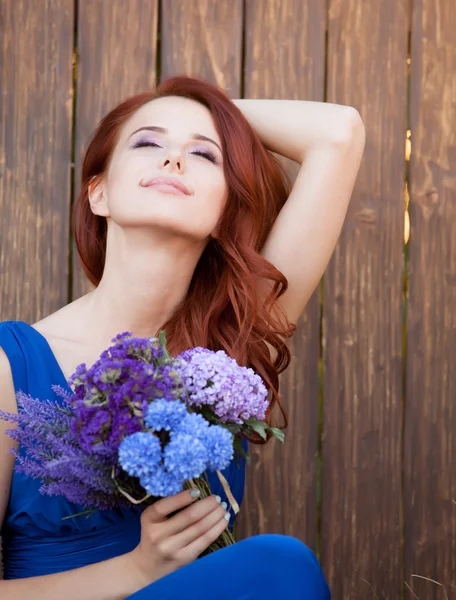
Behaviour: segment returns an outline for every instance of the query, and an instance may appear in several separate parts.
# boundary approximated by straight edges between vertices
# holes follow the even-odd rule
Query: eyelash
[[[216,158],[213,154],[208,151],[196,151],[192,153],[195,155],[200,156],[201,156],[205,158],[211,162],[215,164],[216,162]],[[159,145],[153,142],[145,141],[141,141],[141,140],[134,144],[133,148],[148,147],[160,147]]]

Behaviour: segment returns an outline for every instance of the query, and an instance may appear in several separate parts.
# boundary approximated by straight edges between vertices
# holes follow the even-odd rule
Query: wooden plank
[[[67,302],[68,285],[69,221],[72,101],[73,0],[38,0],[32,3],[26,0],[1,0],[0,5],[0,276],[0,320],[17,319],[33,322],[60,308]]]
[[[161,80],[175,74],[185,74],[205,79],[219,85],[232,97],[240,97],[240,90],[242,46],[242,0],[230,0],[230,2],[222,2],[215,0],[168,0],[162,4],[161,42]]]
[[[406,64],[409,25],[407,0],[383,0],[379,2],[360,2],[356,0],[330,0],[328,34],[328,101],[352,105],[360,111],[366,125],[367,143],[362,166],[341,238],[325,275],[323,321],[324,387],[324,418],[322,484],[322,562],[335,598],[399,600],[402,582],[400,518],[401,494],[402,343],[404,192],[404,144],[406,133],[407,78]]]
[[[411,115],[412,149],[410,174],[411,188],[411,236],[409,244],[407,338],[407,386],[405,436],[405,490],[404,505],[405,527],[405,579],[408,586],[405,597],[435,599],[456,598],[456,443],[455,439],[456,423],[456,177],[456,15],[452,0],[436,0],[432,3],[415,0],[412,27],[411,78]]]
[[[156,71],[158,16],[158,0],[79,0],[78,31],[77,96],[75,197],[80,188],[80,177],[82,158],[89,139],[99,120],[120,102],[128,97],[155,87],[157,75]],[[91,287],[79,265],[77,254],[74,249],[73,300],[88,292]]]
[[[293,362],[280,379],[281,393],[289,418],[285,446],[272,441],[265,447],[251,447],[252,462],[247,471],[246,496],[239,522],[239,538],[261,533],[272,532],[295,535],[315,550],[317,533],[317,489],[318,405],[319,313],[318,293],[314,293],[299,321],[297,330],[289,345]],[[270,98],[323,100],[324,92],[326,2],[322,0],[249,0],[246,5],[246,27],[245,96],[251,98]],[[292,179],[297,170],[297,165],[288,160],[287,169]]]

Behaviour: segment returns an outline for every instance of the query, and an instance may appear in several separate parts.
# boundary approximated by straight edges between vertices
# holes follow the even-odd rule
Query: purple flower
[[[127,505],[125,498],[119,494],[111,477],[112,463],[103,456],[95,457],[82,449],[77,438],[72,431],[71,424],[73,416],[72,397],[59,386],[53,386],[53,390],[61,400],[55,401],[36,399],[22,392],[17,393],[19,414],[0,413],[0,418],[18,425],[7,432],[11,439],[19,442],[19,450],[10,450],[16,457],[16,470],[41,481],[40,493],[50,495],[63,495],[70,501],[87,507],[110,508]]]
[[[99,360],[88,370],[84,365],[80,365],[69,381],[75,388],[74,408],[74,418],[72,424],[72,430],[86,450],[93,453],[115,456],[124,437],[144,429],[144,414],[149,404],[158,399],[175,402],[184,393],[179,374],[170,358],[166,354],[164,349],[156,338],[133,338],[130,333],[126,332],[113,339],[114,344],[102,353]]]
[[[241,424],[245,421],[251,419],[264,420],[268,406],[267,395],[267,390],[262,380],[252,369],[240,366],[223,351],[215,352],[199,347],[184,352],[178,356],[180,360],[178,369],[184,386],[187,391],[189,404],[195,408],[209,407],[222,423],[232,423]]]

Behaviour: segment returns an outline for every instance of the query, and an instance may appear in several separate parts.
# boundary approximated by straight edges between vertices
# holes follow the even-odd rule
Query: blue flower
[[[209,427],[209,423],[202,415],[195,413],[187,413],[185,417],[180,422],[175,425],[174,431],[177,433],[181,433],[190,435],[195,438],[200,439],[204,439],[205,433]]]
[[[221,470],[227,467],[232,459],[234,451],[233,444],[233,436],[225,427],[218,425],[210,425],[201,414],[189,413],[186,416],[171,434],[171,439],[178,435],[185,434],[198,441],[203,444],[207,451],[207,461],[206,468],[213,470]]]
[[[208,451],[208,463],[207,468],[211,470],[222,470],[227,467],[233,458],[234,451],[233,442],[233,436],[228,430],[221,426],[214,425],[209,427],[204,438],[204,442]]]
[[[189,435],[180,433],[175,433],[167,445],[164,450],[164,465],[168,472],[172,473],[174,477],[182,480],[182,483],[187,480],[201,475],[205,471],[209,457],[206,446],[200,440],[196,439]]]
[[[128,474],[141,478],[150,474],[157,470],[162,460],[162,453],[159,439],[149,432],[137,432],[124,438],[119,447],[119,461],[121,466]]]
[[[158,399],[149,404],[145,416],[145,422],[148,427],[155,431],[159,431],[164,430],[169,431],[176,428],[189,413],[188,412],[186,406],[183,402]]]
[[[183,488],[183,481],[176,478],[174,474],[167,472],[163,466],[161,466],[154,471],[143,476],[140,481],[142,486],[148,494],[159,497],[165,497],[179,493]]]

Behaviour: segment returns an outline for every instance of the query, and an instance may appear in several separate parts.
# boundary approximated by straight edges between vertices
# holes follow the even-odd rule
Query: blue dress
[[[133,550],[140,541],[140,514],[138,508],[98,511],[89,517],[81,516],[68,519],[63,518],[84,511],[83,507],[58,496],[44,496],[39,493],[40,482],[20,473],[14,472],[9,502],[1,530],[5,579],[17,579],[66,571],[115,557]],[[180,568],[130,596],[130,600],[178,600],[185,594],[186,600],[201,598],[227,600],[275,599],[279,593],[286,598],[317,600],[328,600],[330,596],[328,588],[315,556],[307,547],[295,538],[279,535],[262,535],[249,538]],[[36,398],[60,401],[50,388],[55,383],[72,392],[46,339],[30,325],[20,321],[0,322],[0,344],[9,359],[16,393],[20,390]],[[238,466],[234,462],[223,472],[240,505],[244,492],[245,461]],[[211,477],[211,490],[226,499],[217,477]]]

